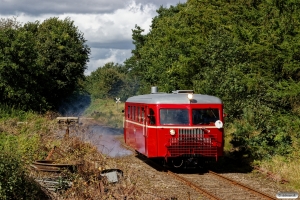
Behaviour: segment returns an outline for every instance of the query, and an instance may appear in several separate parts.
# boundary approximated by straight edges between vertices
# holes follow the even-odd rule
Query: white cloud
[[[95,58],[90,60],[88,69],[85,71],[85,75],[90,75],[91,72],[96,70],[98,68],[103,66],[107,63],[112,62],[121,64],[122,63],[128,58],[131,56],[131,50],[129,49],[125,50],[115,49],[93,49],[92,47],[92,51],[94,52],[94,55],[98,55],[97,54],[101,55],[101,57],[96,56]]]
[[[10,18],[14,16],[17,17],[17,20],[23,23],[38,21],[42,22],[46,19],[53,17],[58,17],[62,19],[69,17],[83,34],[88,44],[91,48],[90,62],[88,64],[88,68],[85,73],[88,75],[93,71],[109,62],[119,63],[122,64],[125,60],[131,56],[131,49],[134,48],[132,41],[132,30],[137,25],[144,29],[148,34],[153,17],[157,15],[156,11],[160,5],[170,6],[171,5],[175,5],[181,1],[177,0],[132,0],[128,1],[114,0],[109,3],[100,0],[96,1],[89,0],[83,5],[81,1],[59,0],[45,1],[25,0],[33,6],[29,13],[30,6],[21,7],[19,1],[14,0],[6,1],[0,0],[0,2],[5,7],[0,8],[1,13],[7,13],[2,9],[6,8],[13,9],[14,6],[16,10],[7,15],[0,15],[0,18]],[[36,15],[33,14],[35,8],[40,8]],[[82,8],[82,12],[77,11],[86,4],[86,7]],[[57,6],[59,12],[53,12]],[[46,8],[50,5],[53,5],[51,9]],[[93,8],[97,6],[102,8]]]
[[[85,35],[86,39],[91,42],[97,42],[102,41],[105,43],[109,42],[127,40],[131,40],[132,29],[134,29],[136,23],[143,28],[148,32],[152,19],[156,14],[156,8],[154,5],[150,4],[143,6],[134,2],[133,2],[123,9],[118,9],[112,13],[102,14],[67,14],[61,15],[62,19],[68,16],[75,21],[75,23],[79,28]],[[143,7],[143,9],[140,8]]]

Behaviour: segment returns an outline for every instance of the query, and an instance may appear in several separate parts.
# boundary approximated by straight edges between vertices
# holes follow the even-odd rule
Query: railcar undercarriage
[[[217,160],[213,157],[194,156],[186,155],[187,156],[174,157],[163,159],[163,165],[173,168],[203,168],[209,163],[215,163],[216,161]]]
[[[184,135],[184,137],[176,138],[171,138],[168,145],[166,146],[167,150],[167,154],[165,157],[165,163],[170,166],[177,168],[195,167],[202,166],[209,161],[217,161],[218,157],[218,148],[215,141],[215,138],[204,138],[202,134],[198,134],[192,136]]]

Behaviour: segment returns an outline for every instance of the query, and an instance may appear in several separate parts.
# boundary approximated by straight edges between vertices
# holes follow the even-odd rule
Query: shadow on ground
[[[235,153],[233,152],[225,152],[225,155],[218,160],[218,162],[214,163],[210,163],[207,165],[207,169],[220,173],[235,173],[233,172],[240,173],[248,173],[252,171],[253,169],[252,165],[251,165],[253,161],[252,159],[248,157],[244,157],[239,155],[235,155]]]
[[[244,157],[239,156],[232,152],[226,152],[224,157],[219,158],[218,162],[214,161],[204,162],[198,167],[176,168],[169,166],[164,166],[162,160],[156,159],[150,159],[145,156],[138,153],[137,153],[136,157],[146,163],[150,166],[158,171],[170,170],[171,171],[177,173],[186,173],[190,174],[197,173],[203,174],[201,173],[206,173],[210,170],[219,173],[248,173],[250,172],[254,169],[251,165],[252,161],[250,158]]]

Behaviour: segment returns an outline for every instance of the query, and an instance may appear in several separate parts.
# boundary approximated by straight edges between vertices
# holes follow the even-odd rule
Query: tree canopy
[[[27,110],[45,110],[55,108],[60,102],[63,99],[72,93],[79,85],[81,80],[85,79],[84,72],[89,59],[90,49],[87,45],[83,35],[69,18],[62,20],[54,17],[46,20],[41,23],[39,21],[26,23],[23,26],[16,22],[10,19],[1,21],[0,38],[0,93],[1,103],[21,108]]]
[[[218,96],[223,100],[227,116],[227,122],[232,122],[236,127],[232,143],[249,151],[256,156],[288,153],[293,145],[299,146],[300,94],[299,72],[300,66],[299,52],[300,36],[300,1],[264,0],[241,0],[235,1],[221,0],[188,0],[187,3],[181,4],[168,8],[160,7],[157,11],[158,15],[153,19],[150,32],[143,35],[143,30],[137,25],[133,31],[133,42],[135,46],[132,57],[126,60],[125,65],[130,69],[130,73],[138,75],[141,87],[138,93],[148,93],[151,86],[156,85],[162,91],[168,92],[178,89],[192,89],[196,92]]]
[[[150,32],[146,34],[138,24],[132,31],[132,37],[135,47],[132,51],[132,56],[125,61],[124,65],[109,63],[91,73],[84,85],[93,98],[112,98],[121,97],[123,101],[130,95],[149,93],[150,86],[158,86],[160,91],[168,92],[178,89],[192,89],[197,93],[213,95],[222,98],[227,115],[226,122],[235,128],[231,136],[233,145],[256,157],[289,154],[293,148],[300,148],[300,82],[300,2],[292,0],[188,0],[187,3],[181,3],[168,8],[160,7],[152,21]],[[90,50],[85,44],[86,41],[70,19],[60,20],[56,18],[50,18],[42,23],[37,22],[21,25],[13,20],[0,22],[0,94],[2,103],[20,106],[27,109],[38,109],[57,105],[60,100],[73,92],[75,88],[84,83],[84,73]]]
[[[129,74],[128,70],[125,66],[111,62],[106,64],[102,67],[100,67],[89,75],[86,80],[85,85],[86,90],[87,90],[93,99],[101,98],[99,99],[113,98],[111,99],[120,98],[123,102],[130,96],[135,95],[139,86],[137,77]]]

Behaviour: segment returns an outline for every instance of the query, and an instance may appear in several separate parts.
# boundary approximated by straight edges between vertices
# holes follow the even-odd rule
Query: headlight
[[[215,122],[215,125],[218,129],[223,128],[223,124],[222,121],[218,120]]]
[[[170,135],[173,135],[171,136],[175,135],[175,130],[173,129],[170,130]]]
[[[189,93],[191,94],[188,94],[188,98],[189,100],[193,99],[193,94]]]

